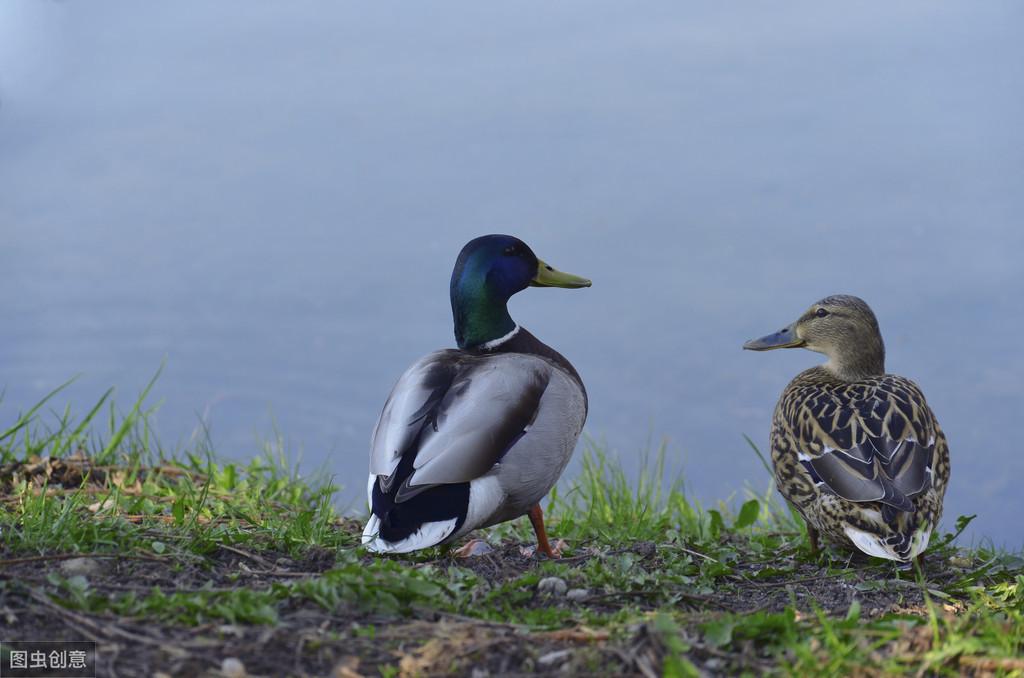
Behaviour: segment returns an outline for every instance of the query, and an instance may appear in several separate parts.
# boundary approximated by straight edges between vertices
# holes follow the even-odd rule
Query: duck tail
[[[419,527],[406,537],[395,541],[390,541],[381,536],[381,519],[375,514],[371,514],[362,534],[362,542],[369,551],[376,553],[406,553],[438,545],[456,530],[457,518],[423,523]]]
[[[860,550],[869,555],[903,563],[908,562],[927,549],[932,531],[932,524],[927,521],[920,524],[911,532],[898,532],[887,537],[876,533],[868,532],[848,525],[843,529],[851,542]]]
[[[397,501],[405,484],[391,484],[388,491],[384,492],[376,476],[371,475],[368,481],[368,495],[371,512],[362,536],[362,543],[373,553],[405,553],[438,545],[453,536],[464,523],[470,496],[470,483],[458,483],[428,486],[411,493],[407,499]]]

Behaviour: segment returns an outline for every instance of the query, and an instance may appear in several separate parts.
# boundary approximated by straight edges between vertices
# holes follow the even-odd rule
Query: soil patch
[[[149,676],[161,673],[176,676],[217,675],[237,659],[249,675],[340,676],[379,675],[381,667],[393,667],[402,675],[457,675],[572,674],[658,675],[665,651],[664,636],[642,614],[664,606],[666,597],[676,596],[677,609],[688,610],[692,628],[685,629],[692,660],[703,661],[709,673],[724,673],[743,667],[757,671],[771,667],[771,660],[753,651],[746,657],[725,654],[700,642],[699,625],[722,614],[781,610],[794,603],[799,611],[810,615],[815,606],[835,615],[844,615],[855,599],[866,616],[923,611],[922,592],[912,582],[848,571],[833,574],[816,564],[788,560],[774,565],[786,572],[764,576],[764,567],[740,566],[723,580],[720,590],[697,594],[691,590],[621,591],[593,590],[579,597],[534,592],[525,607],[561,607],[579,612],[574,619],[631,607],[641,621],[613,635],[580,622],[551,630],[477,620],[467,616],[415,608],[405,614],[381,615],[342,605],[330,610],[309,600],[288,599],[279,607],[275,625],[222,623],[187,626],[62,608],[47,577],[54,572],[66,578],[81,562],[56,559],[22,560],[6,564],[0,574],[0,634],[7,640],[96,640],[99,644],[100,676]],[[165,592],[245,588],[255,590],[317,576],[335,564],[333,552],[313,549],[299,559],[267,549],[258,552],[225,544],[203,558],[190,559],[111,557],[84,558],[96,566],[82,568],[91,590],[113,595],[133,593],[142,597],[158,586]],[[461,560],[448,554],[432,564],[465,567],[492,586],[508,583],[541,566],[542,559],[512,542],[498,545],[490,553]],[[656,568],[671,554],[647,541],[615,549],[586,547],[579,555],[563,560],[571,568],[582,568],[588,561],[631,553],[642,567]],[[17,561],[15,553],[0,556],[0,560]]]

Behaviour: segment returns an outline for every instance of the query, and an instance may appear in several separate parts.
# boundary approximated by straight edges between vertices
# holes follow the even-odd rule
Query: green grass
[[[743,490],[744,499],[704,508],[686,493],[682,476],[666,479],[666,449],[657,450],[631,478],[612,457],[589,440],[584,446],[581,472],[554,490],[545,508],[551,534],[568,542],[564,560],[537,562],[523,570],[491,576],[437,548],[405,558],[368,558],[359,547],[358,525],[335,512],[333,485],[301,478],[278,451],[268,449],[245,464],[218,461],[207,445],[172,453],[161,448],[148,425],[147,390],[123,413],[106,393],[78,420],[68,411],[45,415],[45,400],[0,428],[0,530],[4,562],[78,554],[114,556],[137,564],[140,577],[157,564],[188,584],[103,583],[88,575],[64,573],[57,560],[39,559],[38,576],[0,574],[0,606],[44,598],[75,614],[184,628],[221,624],[275,627],[304,606],[355,621],[349,640],[399,647],[393,640],[381,640],[389,624],[445,615],[457,620],[514,626],[516,633],[539,634],[584,629],[665,676],[698,675],[699,671],[830,675],[907,673],[1024,675],[1018,656],[1024,652],[1024,560],[1020,554],[958,547],[954,539],[970,519],[960,519],[955,532],[933,541],[926,573],[897,573],[889,563],[874,560],[850,563],[847,553],[832,550],[813,560],[801,520],[776,500],[773,488]],[[830,607],[797,595],[808,572],[854,594],[853,603]],[[540,579],[553,576],[587,592],[584,604],[570,604],[537,593]],[[494,527],[484,535],[493,544],[531,541],[529,525],[523,520]],[[575,668],[606,666],[601,644],[576,646]],[[335,563],[329,570],[301,577],[301,564],[328,553]],[[742,601],[766,594],[784,601],[761,611],[743,608]],[[374,672],[390,676],[402,670],[397,659],[374,659]],[[224,555],[241,554],[250,571],[224,571]],[[418,645],[422,652],[442,639],[424,637]],[[886,610],[868,609],[885,594]]]

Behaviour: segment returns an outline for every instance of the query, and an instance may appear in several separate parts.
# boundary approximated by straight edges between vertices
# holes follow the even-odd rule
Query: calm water
[[[154,392],[160,437],[169,449],[187,447],[204,420],[220,453],[244,459],[280,430],[289,453],[311,471],[323,465],[346,486],[340,501],[359,508],[371,427],[394,380],[415,357],[453,342],[446,286],[452,263],[463,242],[487,231],[515,233],[556,266],[594,279],[590,290],[529,290],[512,300],[512,316],[574,361],[591,391],[589,435],[607,442],[632,467],[639,451],[664,439],[694,494],[710,502],[768,481],[741,434],[766,444],[771,408],[788,379],[820,358],[803,350],[754,355],[739,350],[744,340],[779,328],[819,297],[838,292],[861,295],[876,308],[889,349],[888,367],[921,383],[950,438],[954,468],[945,519],[978,512],[973,536],[1016,548],[1024,544],[1021,437],[1024,312],[1024,89],[1024,7],[1015,2],[875,3],[840,10],[817,3],[593,3],[440,4],[52,3],[5,1],[0,8],[0,183],[0,426],[72,374],[83,375],[56,403],[82,413],[111,384],[125,408],[166,357],[168,365]]]

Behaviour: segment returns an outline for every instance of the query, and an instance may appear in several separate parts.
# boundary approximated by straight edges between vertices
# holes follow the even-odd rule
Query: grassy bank
[[[1024,562],[1019,555],[958,547],[952,533],[935,539],[922,571],[898,573],[891,564],[836,551],[812,559],[802,525],[767,492],[727,506],[701,507],[678,486],[665,490],[659,456],[631,482],[600,450],[586,449],[581,475],[561,485],[548,506],[549,532],[566,541],[565,558],[553,562],[532,554],[526,520],[483,532],[493,551],[466,559],[437,548],[408,557],[370,557],[358,548],[360,524],[334,512],[331,486],[307,483],[272,454],[244,464],[221,463],[203,447],[174,454],[161,450],[148,429],[142,399],[122,414],[105,398],[81,418],[37,408],[0,427],[0,640],[92,639],[99,642],[101,675],[382,675],[491,674],[531,672],[591,675],[812,674],[1024,675]]]

